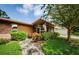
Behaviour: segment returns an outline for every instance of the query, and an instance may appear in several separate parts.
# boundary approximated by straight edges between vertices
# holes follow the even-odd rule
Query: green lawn
[[[79,32],[74,32],[73,35],[79,36]]]
[[[42,48],[43,52],[47,55],[74,55],[74,54],[78,55],[79,53],[79,47],[72,46],[66,41],[61,38],[58,39],[53,40],[49,40],[47,41],[43,44]]]
[[[5,44],[1,44],[0,47],[0,55],[21,55],[21,52],[20,47],[18,41],[12,41],[10,42]]]

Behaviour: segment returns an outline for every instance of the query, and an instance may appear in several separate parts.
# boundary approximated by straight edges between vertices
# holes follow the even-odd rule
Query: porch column
[[[43,24],[44,31],[46,32],[47,30],[47,28],[45,24]]]

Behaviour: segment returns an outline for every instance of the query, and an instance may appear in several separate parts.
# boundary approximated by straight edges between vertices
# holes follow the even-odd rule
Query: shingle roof
[[[12,22],[20,24],[28,25],[32,26],[32,24],[28,24],[23,22],[17,21],[10,19],[0,18],[0,21],[5,21]]]
[[[13,22],[14,23],[27,25],[32,26],[36,23],[40,21],[39,20],[43,21],[44,22],[46,21],[42,19],[39,19],[34,22],[35,23],[29,24],[22,22],[10,19],[2,18],[0,18],[0,21],[4,21]],[[54,24],[51,24],[50,22],[50,24],[54,26]],[[49,22],[48,21],[48,23],[49,23]]]

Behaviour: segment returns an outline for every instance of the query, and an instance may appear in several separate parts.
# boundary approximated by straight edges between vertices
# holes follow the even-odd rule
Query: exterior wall
[[[0,34],[8,34],[12,29],[12,24],[16,24],[17,23],[12,23],[4,22],[0,22]],[[27,33],[32,33],[33,29],[32,26],[20,24],[17,24],[17,28],[19,31],[23,31]]]
[[[59,26],[56,26],[54,30],[56,32],[60,33],[61,36],[67,36],[67,29]]]
[[[38,26],[39,25],[43,26],[43,28],[42,32],[49,31],[53,32],[54,30],[54,25],[50,23],[46,22],[43,20],[37,20],[34,24],[34,28],[35,30]],[[46,24],[47,24],[47,25],[46,26]]]
[[[32,26],[28,26],[19,24],[18,26],[17,26],[19,31],[23,31],[29,34],[33,32],[33,30]]]
[[[11,30],[11,25],[6,23],[0,23],[0,34],[2,34],[9,33]]]
[[[37,25],[43,25],[45,23],[42,21],[40,20],[35,23],[33,26],[32,25],[28,25],[28,24],[21,24],[21,23],[17,23],[18,22],[0,21],[0,35],[2,33],[3,34],[9,33],[12,30],[12,24],[17,24],[17,28],[19,31],[23,31],[30,34],[30,33],[33,33],[33,30],[37,27]],[[48,26],[49,27],[51,28],[51,26]],[[47,26],[46,26],[47,27]],[[34,28],[33,28],[34,27]],[[48,28],[47,29],[48,29]]]

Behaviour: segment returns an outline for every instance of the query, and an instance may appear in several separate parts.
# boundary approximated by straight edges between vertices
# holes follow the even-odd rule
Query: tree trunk
[[[71,36],[70,38],[71,34],[70,36],[71,31],[72,30],[68,28],[67,35],[67,41],[70,41]]]

